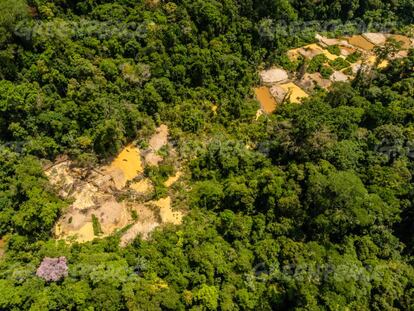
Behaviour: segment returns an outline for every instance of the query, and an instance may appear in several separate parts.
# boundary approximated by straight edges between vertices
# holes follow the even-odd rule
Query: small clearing
[[[271,113],[275,111],[277,105],[287,100],[293,103],[298,103],[317,87],[327,89],[331,87],[332,83],[336,82],[351,81],[362,67],[370,68],[375,65],[380,69],[388,67],[391,59],[396,59],[408,56],[408,47],[414,47],[414,39],[403,35],[399,35],[378,33],[363,33],[365,34],[335,39],[328,38],[318,34],[315,37],[318,43],[311,44],[301,47],[289,50],[286,54],[291,61],[296,61],[300,58],[305,58],[305,67],[301,66],[300,72],[290,72],[291,79],[281,81],[282,77],[276,78],[272,78],[272,72],[282,72],[284,78],[289,75],[284,70],[274,67],[268,71],[264,71],[258,72],[261,78],[262,86],[256,87],[254,90],[257,100],[260,102],[261,108],[256,115],[257,121],[263,113]],[[377,59],[373,50],[375,46],[381,46],[385,44],[388,38],[392,38],[403,43],[402,50],[377,64]],[[309,71],[307,66],[315,56],[323,54],[329,60],[323,64],[323,68],[318,69],[319,72]],[[332,46],[337,46],[338,55],[334,55],[327,49]],[[329,78],[323,78],[322,73],[326,77],[329,69],[333,72]],[[352,57],[346,57],[352,55]]]
[[[99,237],[106,237],[131,224],[131,227],[121,239],[121,245],[125,245],[139,235],[146,239],[153,229],[166,223],[179,224],[183,216],[181,211],[171,211],[171,201],[170,197],[155,202],[151,201],[145,202],[145,198],[153,191],[153,186],[150,180],[142,175],[144,170],[141,161],[141,157],[144,153],[132,144],[124,148],[114,160],[108,165],[92,169],[81,168],[77,167],[68,159],[51,166],[44,170],[51,184],[57,188],[60,196],[72,200],[72,203],[55,225],[54,231],[56,238],[69,241],[87,242]],[[155,153],[168,144],[168,127],[163,124],[149,140],[149,147],[145,155]],[[173,185],[181,176],[180,170],[176,175],[169,178],[166,183],[167,188]],[[158,165],[158,161],[150,161],[145,164]],[[142,203],[137,203],[136,199],[141,196]],[[118,197],[125,197],[126,199],[120,201]],[[131,196],[131,191],[136,194]]]
[[[156,133],[152,136],[149,142],[149,146],[148,150],[145,151],[145,164],[150,165],[156,166],[164,159],[157,153],[163,146],[167,145],[168,141],[168,128],[166,125],[162,125],[156,129]]]

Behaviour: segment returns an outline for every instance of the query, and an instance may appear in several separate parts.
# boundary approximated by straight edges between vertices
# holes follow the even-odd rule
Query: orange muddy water
[[[268,87],[259,87],[254,89],[255,95],[261,106],[262,110],[266,112],[267,113],[271,113],[276,110],[276,106],[277,104],[275,100],[272,96]]]

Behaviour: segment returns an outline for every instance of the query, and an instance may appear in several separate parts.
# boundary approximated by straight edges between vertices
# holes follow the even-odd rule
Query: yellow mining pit
[[[308,97],[309,95],[298,86],[295,84],[291,82],[290,83],[286,83],[279,86],[287,92],[290,93],[289,100],[292,103],[300,103],[302,99]]]
[[[269,88],[265,86],[260,87],[254,89],[254,90],[256,97],[256,98],[259,102],[263,111],[269,114],[276,110],[276,106],[277,104],[275,100],[271,94]]]

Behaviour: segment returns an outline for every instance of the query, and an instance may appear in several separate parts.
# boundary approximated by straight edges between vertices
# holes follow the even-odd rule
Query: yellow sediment
[[[183,172],[179,171],[174,175],[176,176],[173,176],[169,177],[167,181],[165,181],[164,185],[167,187],[169,187],[173,185],[182,175],[182,173]]]
[[[349,38],[348,39],[349,44],[368,51],[372,50],[375,46],[374,44],[373,44],[362,36],[360,35],[356,35]]]
[[[402,48],[405,49],[409,49],[411,45],[412,42],[411,42],[410,38],[407,37],[402,35],[392,35],[391,38],[395,39],[397,41],[402,43]]]
[[[126,181],[132,180],[134,178],[143,171],[139,149],[133,146],[134,145],[129,145],[123,149],[119,155],[113,160],[109,167],[110,170],[120,170],[123,174]]]
[[[143,193],[143,194],[147,193],[151,191],[153,186],[152,185],[151,181],[148,179],[146,178],[131,184],[130,187],[132,189],[139,193]]]
[[[368,57],[367,61],[370,65],[374,65],[376,63],[377,59],[375,55],[372,55]],[[381,68],[379,69],[385,68],[389,65],[389,61],[387,60],[383,60],[382,62],[378,64],[377,68]]]
[[[387,60],[385,60],[381,62],[377,67],[381,69],[384,68],[388,67],[389,63],[389,61]]]
[[[293,49],[288,51],[287,54],[290,60],[295,60],[301,55],[300,51],[308,51],[312,54],[318,55],[319,54],[323,54],[330,60],[334,60],[340,57],[331,53],[327,50],[315,43],[316,44],[310,44],[300,48]]]
[[[69,239],[70,237],[74,237],[77,242],[82,243],[86,242],[91,241],[96,237],[94,234],[92,222],[86,222],[80,229],[73,231],[69,231],[63,232],[57,227],[55,231],[56,236],[61,236],[65,238],[65,239]]]
[[[290,102],[293,103],[300,103],[302,98],[304,98],[308,97],[308,94],[295,84],[291,82],[289,83],[288,83],[280,85],[280,87],[284,89],[286,92],[290,92],[291,94],[289,98]]]
[[[174,212],[171,207],[171,197],[161,198],[160,200],[151,202],[151,203],[160,208],[160,214],[162,222],[163,223],[171,223],[176,225],[181,224],[182,220],[182,213],[180,212]]]
[[[261,116],[263,115],[263,110],[262,109],[258,109],[256,113],[256,116],[255,120],[257,121],[260,117]]]
[[[272,95],[271,95],[270,91],[268,87],[262,86],[264,87],[259,87],[254,89],[254,90],[256,97],[260,104],[263,111],[267,113],[272,113],[276,108],[276,102]]]

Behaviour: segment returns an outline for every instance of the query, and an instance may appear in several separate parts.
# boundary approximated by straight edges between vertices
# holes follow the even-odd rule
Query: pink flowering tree
[[[45,257],[40,265],[37,270],[36,275],[41,278],[47,281],[57,281],[67,276],[68,274],[68,269],[66,257],[62,257],[56,258]]]

